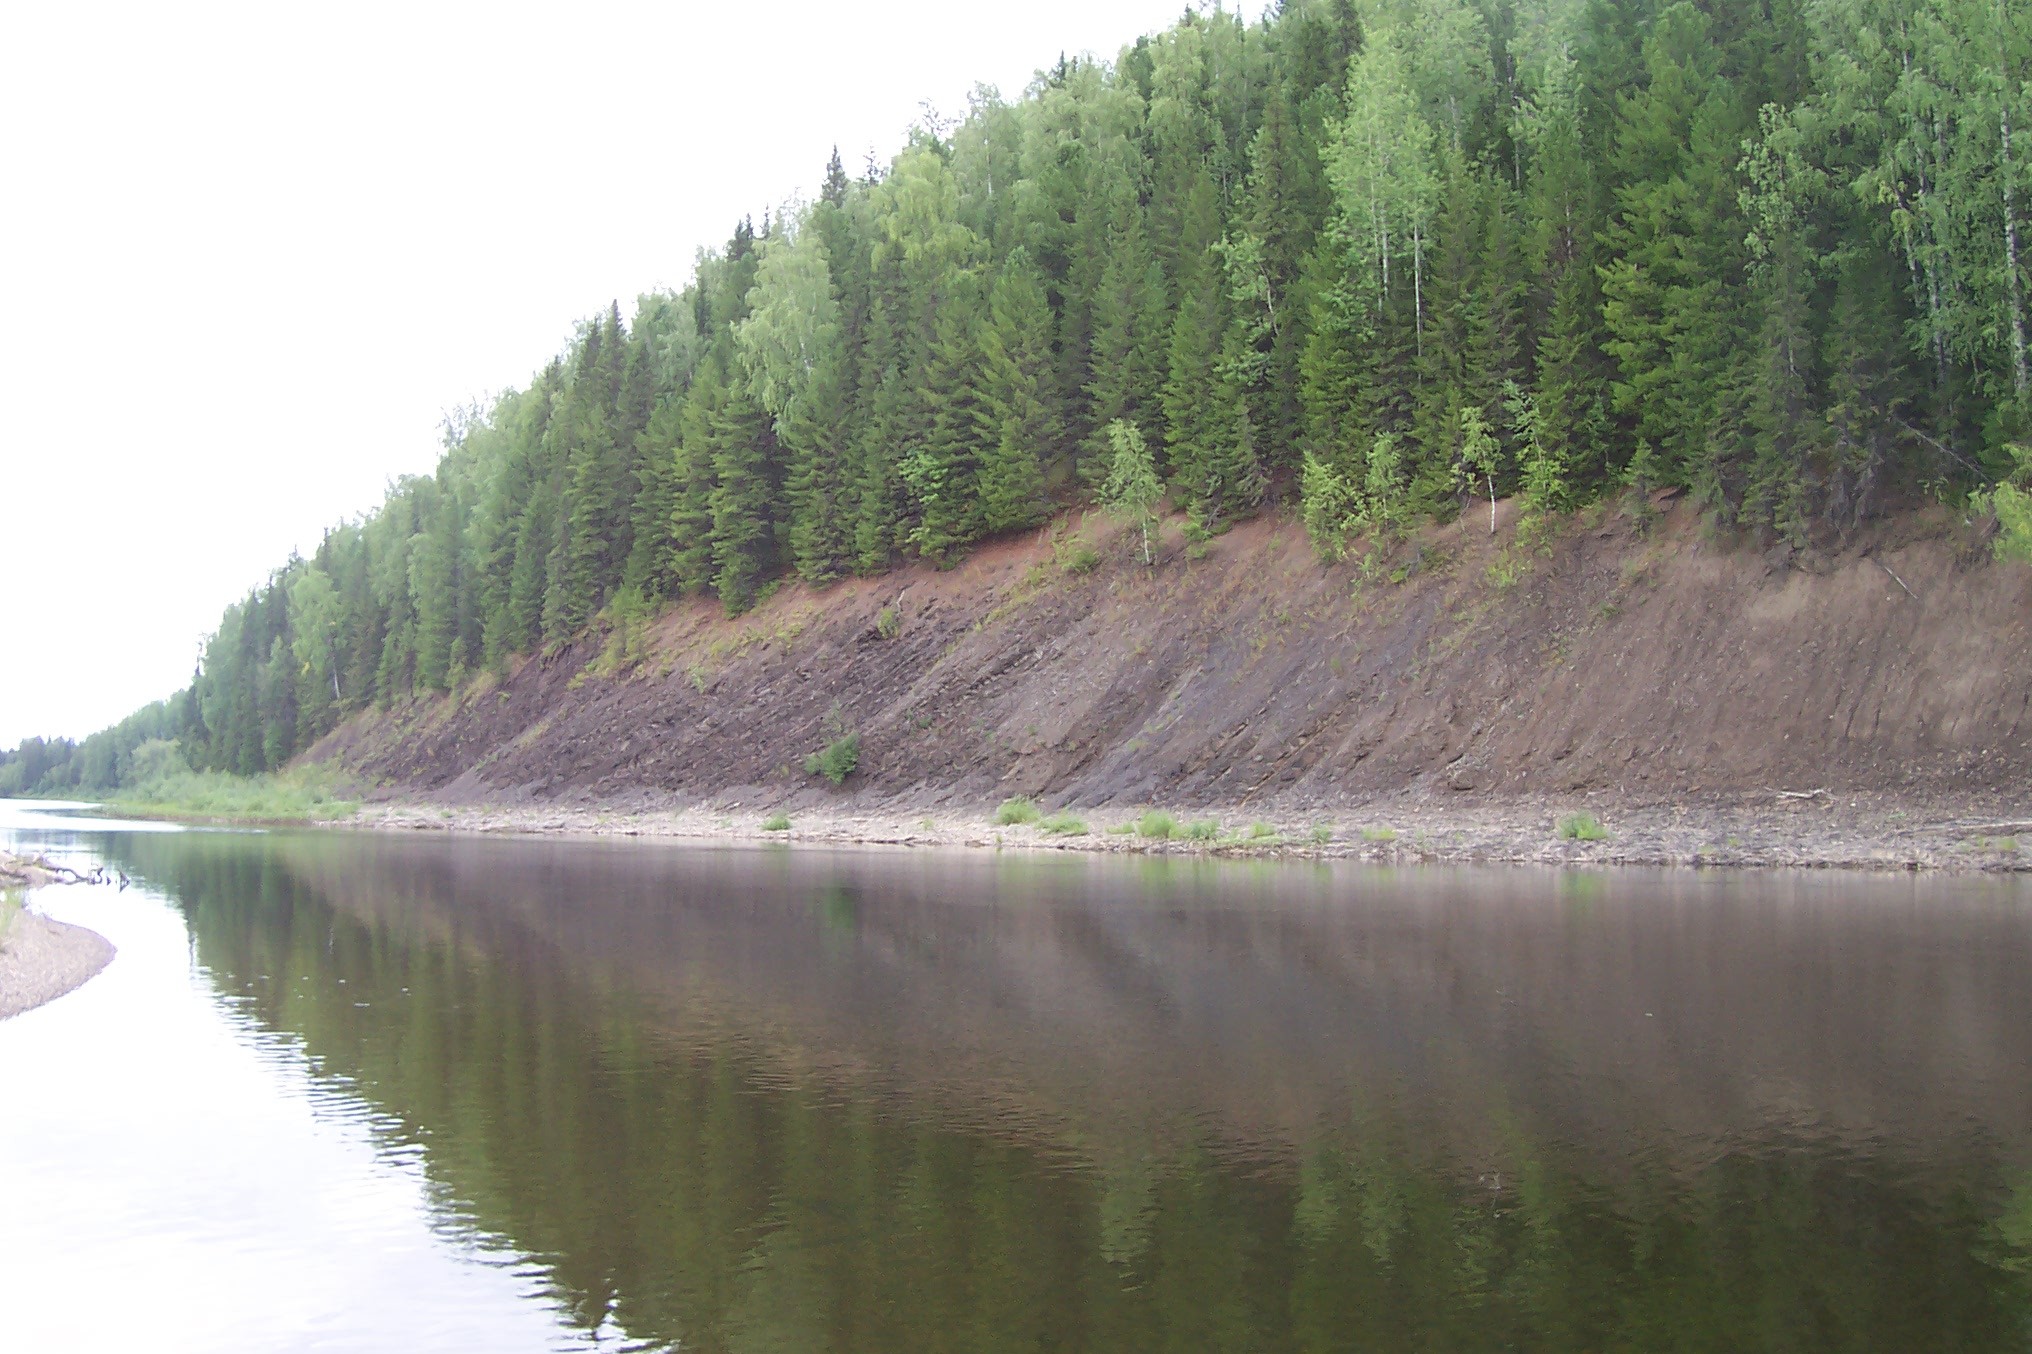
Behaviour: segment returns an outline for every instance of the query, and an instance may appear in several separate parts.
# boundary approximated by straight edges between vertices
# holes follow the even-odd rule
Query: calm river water
[[[39,905],[111,937],[120,956],[85,989],[0,1026],[0,1343],[9,1350],[1447,1351],[2032,1350],[2032,883],[1926,877],[1439,870],[299,833],[146,830],[0,804],[0,842],[116,866],[136,888],[44,890]]]

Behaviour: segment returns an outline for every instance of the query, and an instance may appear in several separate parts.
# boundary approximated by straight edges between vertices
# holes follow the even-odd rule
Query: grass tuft
[[[1372,843],[1387,843],[1395,841],[1399,835],[1393,828],[1385,827],[1365,828],[1361,832],[1364,841]]]
[[[1609,833],[1594,815],[1582,812],[1566,815],[1559,821],[1558,830],[1561,839],[1588,842],[1603,841],[1609,839]]]
[[[1062,811],[1043,818],[1038,825],[1042,831],[1059,836],[1083,836],[1088,834],[1088,824],[1083,820],[1069,813]]]
[[[1146,838],[1157,839],[1168,839],[1179,835],[1180,826],[1176,818],[1170,813],[1159,810],[1152,810],[1144,814],[1136,823],[1135,829],[1138,834]]]
[[[1082,576],[1093,572],[1101,562],[1101,555],[1092,545],[1083,540],[1075,540],[1060,556],[1060,566],[1066,573],[1076,576]]]
[[[1012,826],[1036,823],[1042,816],[1040,809],[1033,800],[1025,796],[1015,796],[1004,801],[997,809],[994,820],[998,826]]]
[[[781,832],[790,831],[792,824],[788,816],[779,811],[773,814],[762,823],[762,830],[766,832]]]
[[[1184,827],[1183,836],[1189,840],[1202,841],[1216,840],[1220,835],[1220,825],[1217,820],[1196,820]]]

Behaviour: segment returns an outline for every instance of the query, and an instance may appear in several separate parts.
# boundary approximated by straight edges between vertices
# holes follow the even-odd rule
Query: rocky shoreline
[[[1172,809],[1178,824],[1216,822],[1218,836],[1153,838],[1120,829],[1139,820],[1147,806],[1072,809],[1087,831],[1053,833],[1036,824],[997,825],[993,808],[848,808],[781,806],[789,828],[764,830],[779,806],[760,799],[714,801],[677,810],[583,804],[478,805],[405,801],[369,806],[344,825],[370,829],[909,847],[1121,852],[1360,860],[1383,864],[1506,863],[1583,867],[1608,865],[2032,873],[2032,807],[2016,799],[1958,799],[1773,791],[1767,797],[1631,804],[1596,797],[1460,802],[1407,796],[1328,808],[1224,813],[1207,809]],[[1606,835],[1592,841],[1573,835],[1582,816]]]

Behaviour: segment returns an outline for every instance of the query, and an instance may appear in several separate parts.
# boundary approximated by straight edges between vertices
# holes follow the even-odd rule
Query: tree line
[[[2023,218],[2032,189],[2032,7],[1996,0],[1289,0],[1253,25],[1220,10],[1193,12],[1106,61],[1062,59],[1012,102],[981,88],[963,119],[926,118],[891,161],[851,176],[836,153],[817,191],[699,256],[690,285],[593,316],[529,383],[449,422],[442,461],[227,609],[188,691],[90,739],[0,753],[0,791],[117,785],[143,742],[174,736],[193,766],[247,774],[276,767],[353,711],[462,682],[683,594],[710,594],[738,613],[786,577],[817,584],[914,559],[950,563],[980,539],[1032,526],[1102,490],[1118,446],[1137,444],[1194,530],[1213,531],[1277,502],[1294,504],[1323,548],[1456,511],[1469,495],[1518,494],[1546,513],[1625,489],[1684,488],[1721,524],[1794,540],[1848,530],[1901,493],[1965,494],[2032,532]]]

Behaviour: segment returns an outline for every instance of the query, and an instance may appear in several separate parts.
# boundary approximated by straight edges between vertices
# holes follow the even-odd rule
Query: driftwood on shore
[[[123,890],[130,882],[124,873],[111,871],[104,864],[82,872],[50,861],[44,856],[21,856],[0,852],[0,886],[15,887],[39,887],[52,884],[104,884],[117,883]]]

